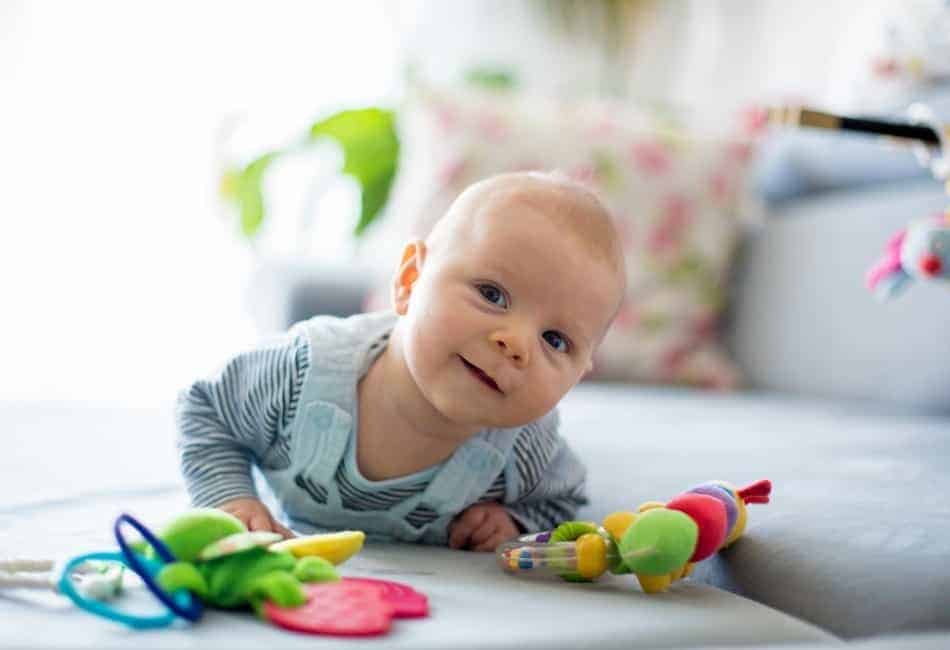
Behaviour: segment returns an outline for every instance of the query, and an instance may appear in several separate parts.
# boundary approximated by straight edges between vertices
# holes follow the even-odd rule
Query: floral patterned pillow
[[[611,102],[565,102],[492,91],[417,89],[401,116],[404,158],[381,238],[396,247],[412,236],[424,237],[454,199],[467,185],[495,173],[518,170],[558,170],[591,187],[612,211],[625,250],[629,288],[620,313],[595,356],[591,378],[654,383],[678,383],[717,388],[735,387],[740,375],[717,338],[719,322],[726,303],[728,277],[743,226],[747,172],[752,152],[748,139],[698,138],[663,125],[660,119],[641,108]],[[389,292],[380,289],[366,307],[382,307]],[[396,249],[386,252],[388,259],[399,254]]]

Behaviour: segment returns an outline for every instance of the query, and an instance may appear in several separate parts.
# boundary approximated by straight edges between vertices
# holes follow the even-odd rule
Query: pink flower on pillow
[[[624,330],[632,329],[638,326],[640,322],[640,312],[636,305],[626,301],[619,311],[614,321],[613,326],[619,329]]]
[[[706,311],[696,316],[692,324],[693,332],[697,340],[708,340],[715,339],[718,332],[718,328],[719,320],[717,314],[711,311]]]
[[[591,137],[598,139],[604,139],[613,134],[617,129],[616,123],[610,118],[605,117],[594,122],[589,128],[587,132]]]
[[[683,368],[694,347],[691,341],[677,343],[666,350],[662,356],[660,363],[660,372],[670,381],[674,381],[680,378],[680,372]]]
[[[626,254],[630,252],[635,243],[635,232],[634,219],[630,216],[626,214],[619,214],[614,220],[614,225],[620,237],[621,244]]]
[[[456,130],[460,123],[458,112],[450,106],[446,104],[439,103],[433,105],[435,121],[444,135],[450,133]]]
[[[513,166],[512,171],[543,171],[547,168],[541,160],[526,159]]]
[[[747,137],[752,137],[763,134],[768,126],[769,118],[768,109],[760,106],[752,105],[740,111],[740,132]]]
[[[712,175],[710,179],[710,190],[713,197],[717,202],[725,202],[732,198],[732,180],[729,174],[723,170],[719,170]]]
[[[738,163],[743,164],[748,163],[753,153],[753,146],[747,142],[734,142],[727,147],[728,155],[731,160]]]
[[[587,185],[591,185],[596,177],[596,169],[594,165],[589,163],[583,163],[575,166],[568,172],[568,176],[579,183]]]
[[[672,196],[665,199],[659,224],[651,231],[647,244],[650,251],[654,253],[669,252],[681,248],[683,240],[692,219],[692,207],[687,198],[680,196]]]
[[[494,141],[501,141],[506,139],[509,133],[509,129],[505,121],[501,116],[489,111],[485,111],[479,115],[477,121],[480,132],[485,136]]]
[[[657,142],[639,142],[632,145],[630,153],[632,162],[640,169],[653,175],[661,175],[667,172],[671,166],[671,159],[669,154],[664,146]]]
[[[465,171],[467,166],[467,160],[463,157],[456,157],[444,163],[438,171],[438,175],[439,183],[444,187],[455,185],[460,179]]]
[[[881,78],[886,78],[897,77],[900,72],[900,64],[892,57],[877,57],[871,60],[871,68],[874,75]]]

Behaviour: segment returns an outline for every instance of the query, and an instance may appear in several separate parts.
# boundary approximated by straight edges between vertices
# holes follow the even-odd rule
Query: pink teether
[[[347,636],[367,636],[384,634],[389,631],[395,607],[381,597],[379,587],[367,584],[354,584],[342,581],[333,583],[310,584],[305,586],[308,599],[303,606],[292,608],[283,608],[269,602],[264,604],[264,614],[267,619],[283,628],[305,633]]]
[[[426,617],[429,613],[428,600],[426,596],[405,584],[392,581],[369,578],[343,578],[343,582],[351,584],[363,584],[375,586],[379,591],[382,598],[393,605],[395,618],[409,618]]]

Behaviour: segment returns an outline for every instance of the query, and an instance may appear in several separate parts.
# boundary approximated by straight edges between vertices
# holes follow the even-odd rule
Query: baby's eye
[[[490,284],[481,284],[476,286],[483,297],[494,305],[504,308],[508,308],[508,301],[506,296],[502,290],[495,286]]]
[[[567,339],[563,335],[556,331],[552,330],[549,330],[544,332],[542,336],[551,347],[560,352],[568,352],[569,346]]]

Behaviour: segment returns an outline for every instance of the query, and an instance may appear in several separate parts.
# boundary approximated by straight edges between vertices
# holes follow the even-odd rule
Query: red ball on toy
[[[728,528],[726,508],[721,501],[711,496],[695,493],[686,493],[676,497],[666,504],[666,508],[680,511],[688,516],[698,525],[699,531],[695,550],[689,561],[698,562],[714,554],[720,547],[726,539]]]

